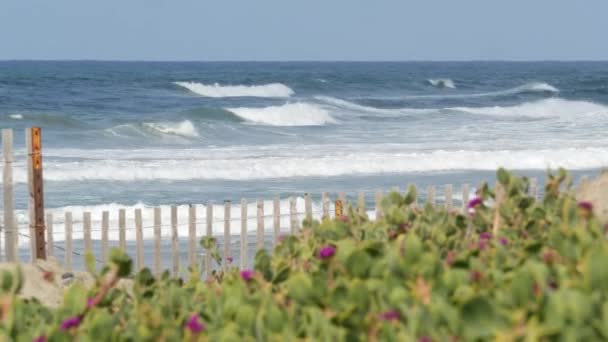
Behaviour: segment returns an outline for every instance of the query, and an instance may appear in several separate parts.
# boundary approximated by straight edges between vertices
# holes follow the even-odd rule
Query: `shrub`
[[[542,203],[527,195],[528,181],[499,169],[498,175],[502,196],[484,184],[466,213],[427,206],[421,208],[413,205],[416,195],[412,188],[405,197],[393,192],[381,202],[385,218],[374,223],[351,209],[347,217],[320,222],[307,220],[299,234],[287,237],[269,254],[263,250],[255,255],[254,269],[218,271],[205,281],[195,269],[187,279],[173,279],[166,273],[156,279],[147,268],[135,275],[132,292],[115,288],[116,280],[131,273],[131,261],[120,250],[113,251],[110,264],[97,276],[96,286],[89,290],[75,285],[67,291],[63,306],[55,310],[43,307],[37,301],[16,299],[22,281],[20,274],[2,274],[0,334],[7,340],[67,340],[77,337],[81,340],[305,341],[349,341],[604,340],[608,339],[608,247],[605,237],[605,228],[594,218],[592,205],[577,203],[569,191],[570,181],[564,170],[549,175]],[[200,243],[220,262],[215,239],[205,239]]]

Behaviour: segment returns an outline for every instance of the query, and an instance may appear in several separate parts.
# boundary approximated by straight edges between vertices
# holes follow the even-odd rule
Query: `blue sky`
[[[278,0],[0,0],[0,59],[185,60],[503,60],[608,60],[608,0],[511,0],[507,1],[483,0],[308,0],[304,1]]]

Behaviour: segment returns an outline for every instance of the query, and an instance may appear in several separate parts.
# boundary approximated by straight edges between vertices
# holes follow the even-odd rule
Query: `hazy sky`
[[[608,0],[316,0],[0,0],[0,59],[87,59],[120,60],[435,60],[506,59],[510,60],[549,59],[608,59]]]

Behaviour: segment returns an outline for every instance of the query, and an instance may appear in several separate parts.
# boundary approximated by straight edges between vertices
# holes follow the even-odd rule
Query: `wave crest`
[[[272,106],[260,108],[250,108],[246,107],[236,108],[225,108],[229,111],[237,116],[242,118],[247,121],[258,124],[277,126],[319,126],[336,122],[325,109],[315,105],[306,103],[290,103],[280,106]]]
[[[116,136],[123,137],[142,136],[146,137],[153,136],[167,137],[188,138],[196,138],[200,136],[199,132],[193,123],[189,120],[185,120],[180,122],[170,122],[166,121],[158,122],[150,122],[126,124],[120,125],[104,130],[109,134]]]
[[[212,85],[208,85],[196,82],[173,82],[177,85],[187,89],[192,92],[202,96],[215,98],[232,97],[253,97],[276,98],[282,98],[289,97],[294,94],[293,90],[287,86],[281,83],[274,83],[262,85],[255,85],[251,86],[243,85],[221,85],[217,83]]]
[[[518,105],[512,106],[476,107],[455,107],[447,109],[478,115],[513,116],[544,118],[555,117],[565,119],[581,119],[585,117],[605,116],[608,115],[608,107],[603,105],[584,101],[574,101],[557,98],[548,99],[531,102],[526,102]]]
[[[450,79],[428,79],[427,82],[434,87],[441,88],[448,88],[452,89],[456,88],[455,83]]]

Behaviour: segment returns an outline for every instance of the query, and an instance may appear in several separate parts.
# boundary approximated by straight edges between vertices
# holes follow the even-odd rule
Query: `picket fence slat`
[[[240,268],[243,269],[247,268],[248,252],[247,245],[248,235],[247,237],[248,223],[248,215],[247,200],[243,198],[241,201],[241,228],[240,257]]]

